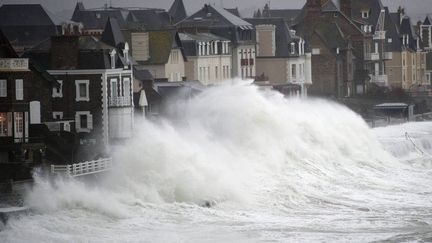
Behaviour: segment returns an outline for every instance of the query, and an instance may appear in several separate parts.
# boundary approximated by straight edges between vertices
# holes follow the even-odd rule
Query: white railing
[[[67,165],[51,165],[51,173],[56,174],[62,174],[73,177],[77,177],[87,175],[94,174],[106,171],[111,170],[112,166],[112,159],[110,158],[104,158],[106,159],[102,159],[73,164]]]
[[[28,70],[29,68],[29,62],[27,58],[0,58],[0,70]]]
[[[380,57],[379,53],[366,53],[364,59],[368,61],[369,61],[373,60],[371,61],[379,60],[380,58]]]
[[[386,31],[376,31],[374,35],[373,34],[373,39],[376,40],[383,40],[385,39]]]
[[[388,82],[388,76],[386,75],[371,75],[371,82],[381,84],[383,84],[387,86]]]
[[[131,98],[129,97],[110,97],[109,100],[109,106],[130,106],[131,104]]]
[[[393,53],[391,52],[384,52],[384,59],[389,60],[393,59]]]

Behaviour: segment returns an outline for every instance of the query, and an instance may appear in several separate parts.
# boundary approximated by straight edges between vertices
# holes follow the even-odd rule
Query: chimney
[[[401,6],[400,5],[397,12],[399,16],[399,20],[401,24],[402,22],[402,21],[405,15],[405,9]]]
[[[351,18],[352,16],[352,5],[351,0],[340,0],[340,11],[348,17]]]
[[[50,57],[51,65],[51,69],[75,69],[78,65],[79,40],[79,36],[51,36],[51,47],[50,51],[51,59]]]

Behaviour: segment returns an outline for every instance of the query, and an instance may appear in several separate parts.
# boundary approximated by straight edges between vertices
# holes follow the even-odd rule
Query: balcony
[[[29,69],[29,60],[26,58],[0,58],[0,71],[28,71]]]
[[[380,86],[388,86],[388,76],[386,75],[371,75],[370,78],[371,76],[371,80],[370,82],[374,83]]]
[[[373,39],[376,40],[385,40],[386,32],[387,31],[376,31],[373,36]]]
[[[366,53],[365,56],[364,60],[365,59],[367,61],[376,61],[380,59],[380,57],[379,53]]]
[[[389,60],[393,59],[393,53],[391,52],[384,52],[384,58],[382,59]]]
[[[112,107],[120,107],[131,106],[131,98],[129,97],[110,97],[109,100],[109,106]]]

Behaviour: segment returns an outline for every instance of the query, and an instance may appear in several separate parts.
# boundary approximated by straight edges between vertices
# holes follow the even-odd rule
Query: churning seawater
[[[144,121],[136,124],[137,133],[134,139],[113,152],[115,169],[96,183],[59,179],[53,182],[35,175],[36,184],[25,200],[33,213],[10,220],[6,226],[1,226],[0,242],[359,242],[382,241],[399,242],[432,241],[432,123],[413,123],[371,130],[360,117],[345,107],[328,101],[316,99],[286,99],[276,92],[262,91],[251,85],[238,83],[211,88],[186,102],[172,102],[170,118],[152,122]],[[408,132],[410,140],[404,135]],[[207,203],[212,207],[203,207]]]

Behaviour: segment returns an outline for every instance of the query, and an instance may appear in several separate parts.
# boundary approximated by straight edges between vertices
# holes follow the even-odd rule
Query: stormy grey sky
[[[239,7],[241,13],[247,16],[253,12],[256,8],[264,6],[265,3],[270,2],[272,8],[300,8],[304,4],[306,0],[225,0],[184,0],[189,15],[190,14],[199,9],[205,3],[223,4],[224,7]],[[134,7],[148,7],[169,8],[174,0],[82,0],[87,9],[88,8],[100,7],[111,1],[113,6]],[[383,4],[394,10],[400,5],[405,6],[407,12],[415,18],[423,17],[426,14],[432,13],[432,0],[382,0]],[[0,4],[23,3],[40,3],[52,12],[56,13],[69,14],[76,4],[77,0],[0,0]]]

